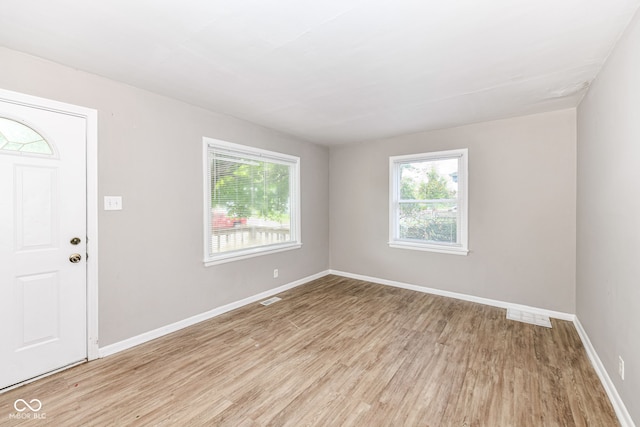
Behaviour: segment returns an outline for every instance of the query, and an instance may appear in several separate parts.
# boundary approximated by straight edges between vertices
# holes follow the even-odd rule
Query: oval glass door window
[[[11,119],[0,117],[0,152],[7,152],[15,154],[22,154],[53,155],[53,149],[43,136],[27,125]]]

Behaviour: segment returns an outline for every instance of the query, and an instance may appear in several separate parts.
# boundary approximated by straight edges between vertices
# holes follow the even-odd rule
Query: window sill
[[[441,253],[466,256],[468,254],[468,249],[460,247],[419,243],[397,241],[393,241],[388,243],[390,248],[405,249],[423,251]]]
[[[207,267],[221,264],[255,257],[265,255],[277,253],[301,248],[303,243],[290,243],[267,248],[263,247],[241,251],[222,254],[214,258],[204,260],[204,266]]]

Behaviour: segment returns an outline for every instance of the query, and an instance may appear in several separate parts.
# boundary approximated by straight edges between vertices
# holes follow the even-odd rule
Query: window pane
[[[250,156],[245,156],[213,150],[211,161],[211,240],[210,253],[215,254],[290,242],[294,240],[291,231],[291,165],[265,160],[258,160]]]
[[[451,244],[458,244],[458,226],[459,216],[457,210],[458,198],[458,158],[406,162],[400,165],[399,207],[398,214],[399,238]]]
[[[48,143],[39,133],[27,126],[19,122],[9,119],[0,117],[0,151],[5,151],[31,153],[52,155],[53,151]]]
[[[399,225],[400,239],[413,239],[452,244],[457,243],[457,232],[458,214],[456,210],[456,200],[451,200],[446,202],[404,203],[400,205],[399,214]]]
[[[450,199],[455,197],[458,191],[457,175],[458,169],[458,158],[440,160],[422,161],[404,163],[400,165],[400,200],[406,200],[415,199],[419,200]]]

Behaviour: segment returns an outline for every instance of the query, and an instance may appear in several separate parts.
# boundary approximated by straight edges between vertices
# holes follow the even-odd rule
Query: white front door
[[[87,126],[86,117],[0,100],[0,389],[83,360],[87,359],[87,289],[86,238],[87,234],[86,183],[86,150]]]

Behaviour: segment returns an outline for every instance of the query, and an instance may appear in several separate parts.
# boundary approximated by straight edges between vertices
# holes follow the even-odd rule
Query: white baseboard
[[[329,270],[324,271],[260,293],[243,299],[182,320],[141,334],[113,344],[108,345],[99,349],[99,357],[106,357],[171,333],[217,316],[241,307],[307,283],[330,274]]]
[[[506,309],[510,308],[542,315],[548,316],[552,318],[569,321],[573,322],[575,318],[574,314],[555,311],[497,300],[485,298],[464,294],[415,285],[384,279],[334,270],[330,270],[330,274],[366,281],[379,284],[401,288],[420,292],[452,298]]]
[[[636,427],[624,403],[618,393],[616,388],[606,370],[582,325],[576,315],[574,324],[584,346],[588,356],[610,400],[622,427]]]

